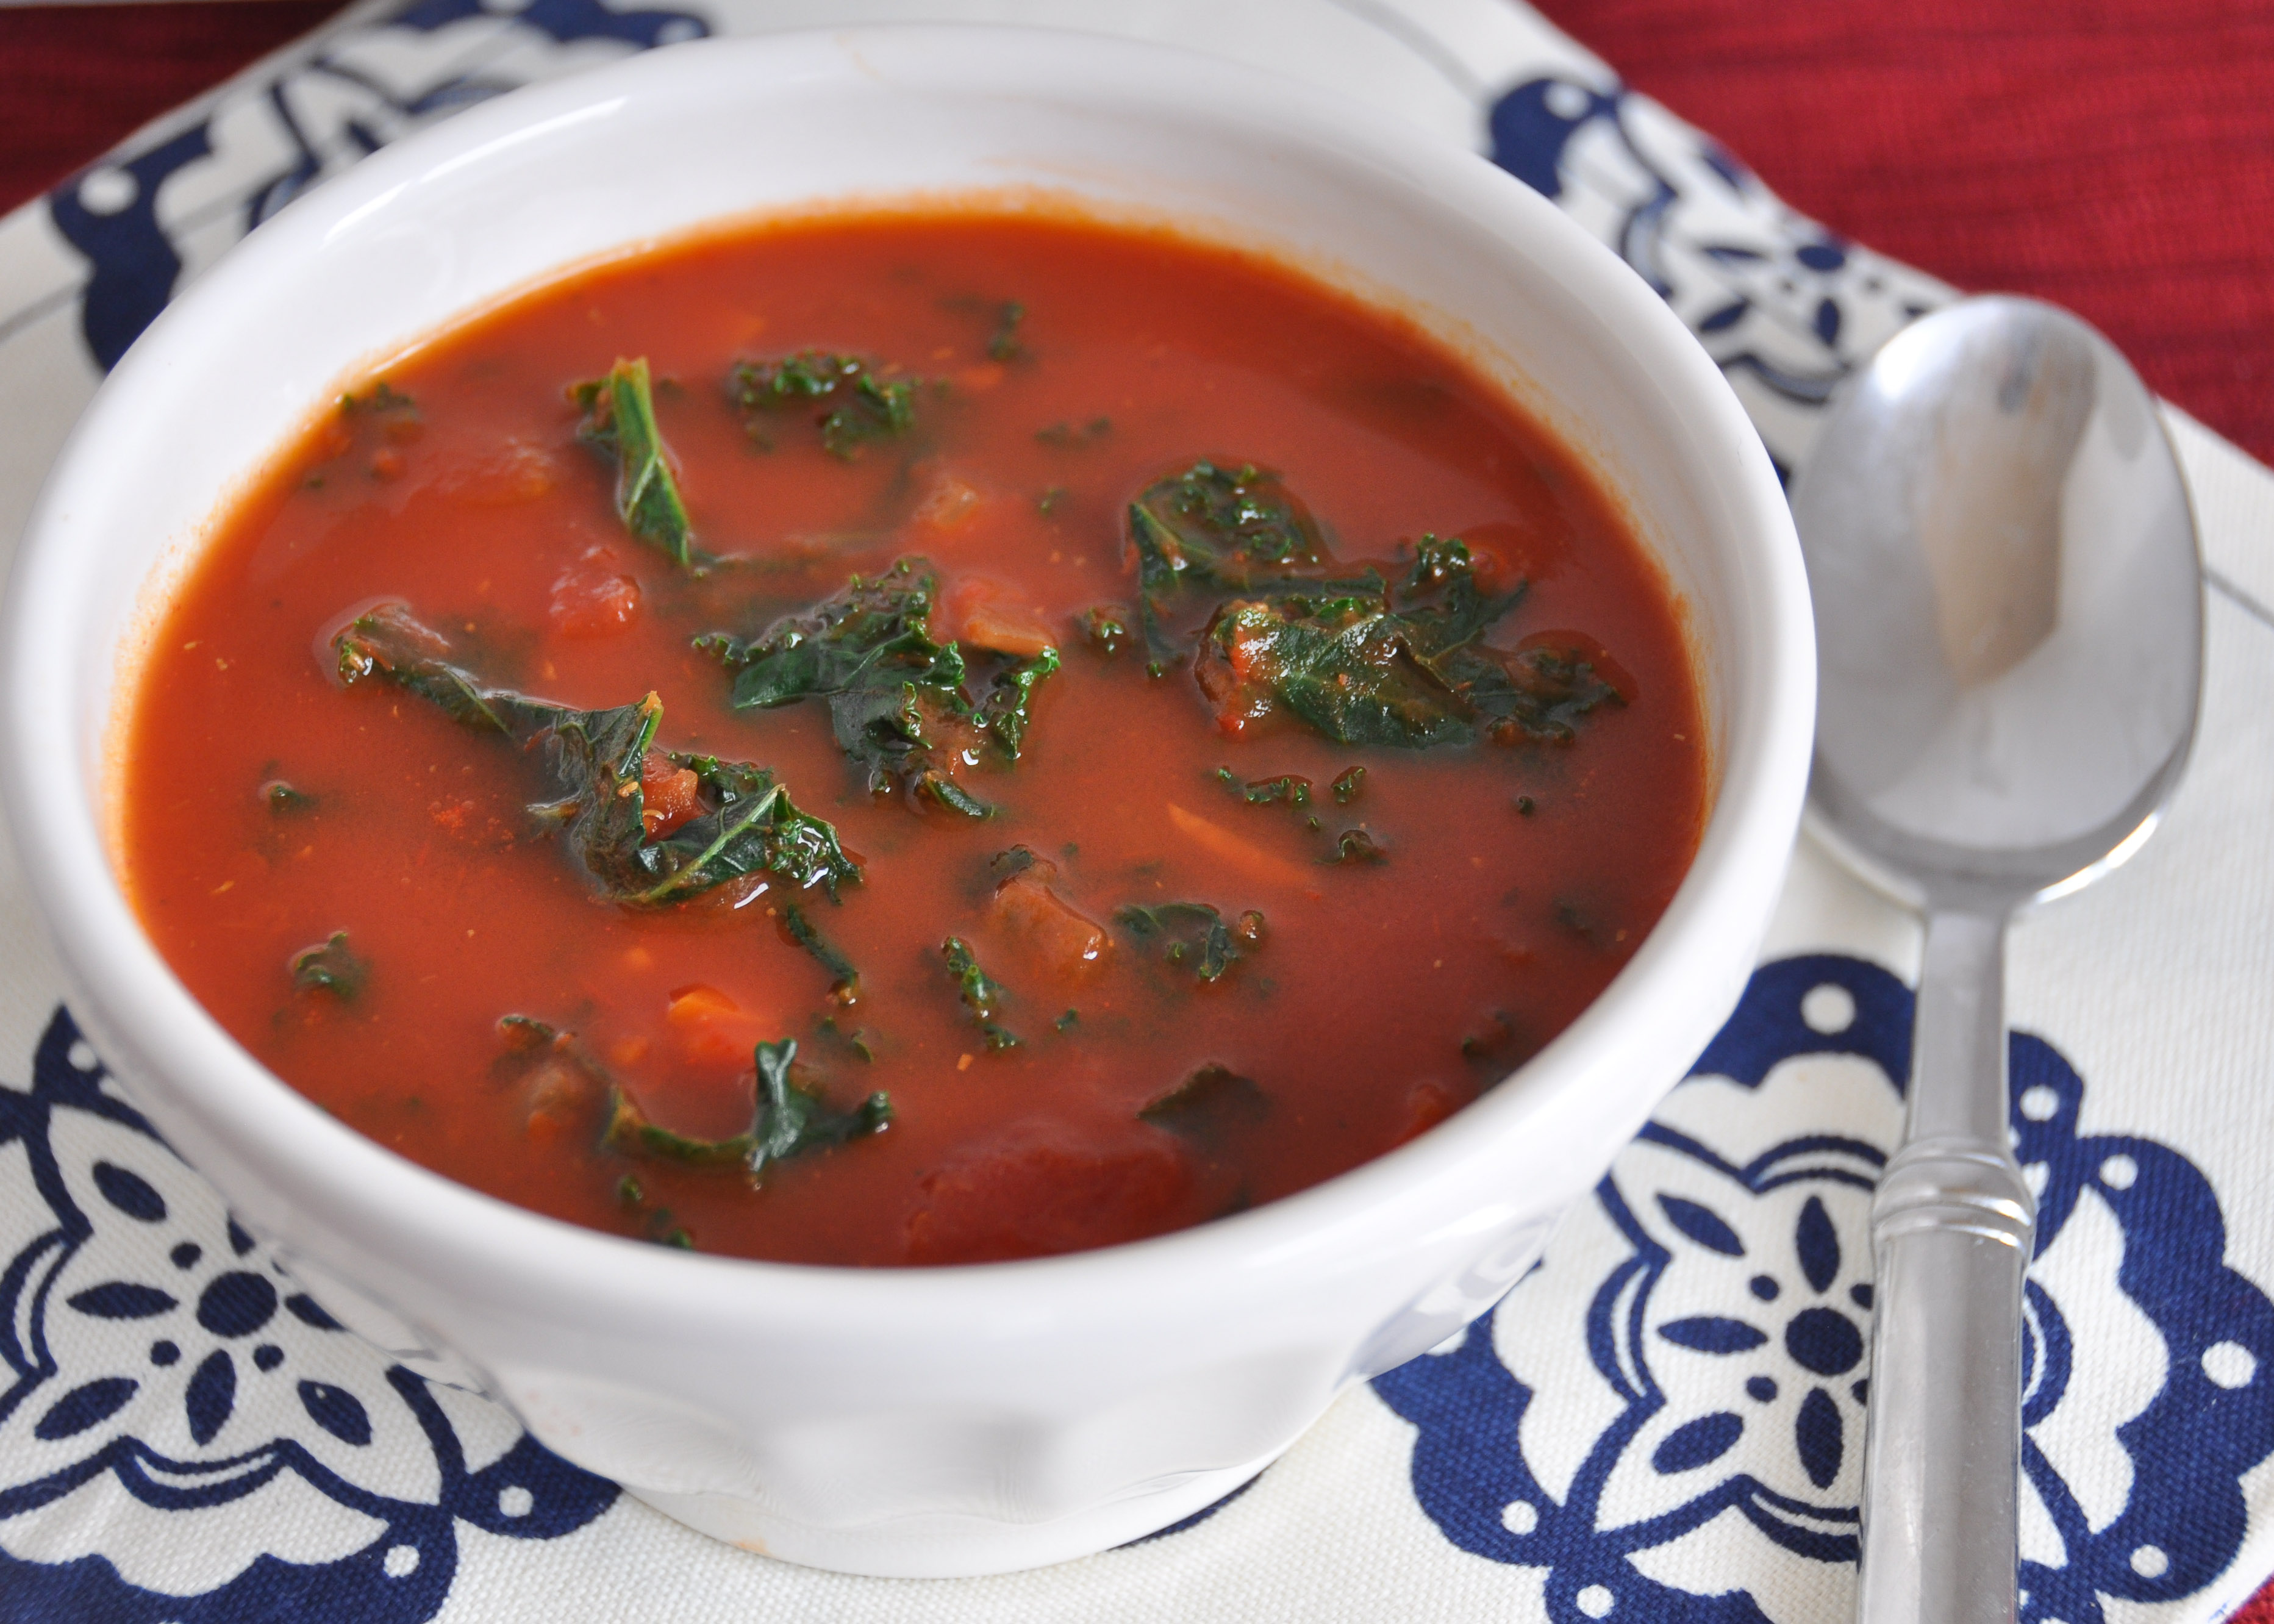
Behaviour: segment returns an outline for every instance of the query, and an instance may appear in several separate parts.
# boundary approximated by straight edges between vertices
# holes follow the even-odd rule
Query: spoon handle
[[[1884,1171],[1872,1207],[1876,1284],[1863,1495],[1857,1624],[2010,1624],[2015,1616],[2022,1280],[2034,1240],[2035,1202],[2011,1151],[2007,1132],[2007,1041],[2003,1019],[2004,912],[1929,914],[1916,1008],[1904,1142]]]

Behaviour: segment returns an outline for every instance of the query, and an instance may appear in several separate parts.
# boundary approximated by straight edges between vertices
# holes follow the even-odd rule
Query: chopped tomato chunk
[[[522,1083],[522,1096],[527,1109],[525,1130],[531,1140],[547,1144],[568,1136],[589,1135],[599,1114],[601,1089],[599,1079],[589,1066],[580,1063],[568,1038],[552,1040]]]
[[[960,530],[975,517],[984,500],[978,488],[951,473],[938,473],[915,510],[914,520],[918,527],[942,533]]]
[[[975,1262],[1038,1256],[1088,1249],[1162,1232],[1197,1219],[1195,1181],[1187,1158],[1170,1136],[1153,1132],[1121,1136],[1101,1145],[1031,1123],[1009,1132],[987,1150],[957,1158],[922,1178],[905,1227],[908,1261],[918,1263]]]
[[[992,907],[995,917],[1035,964],[1067,982],[1087,980],[1110,959],[1112,943],[1104,929],[1058,895],[1050,884],[1046,865],[1039,864],[1006,880],[996,890]]]
[[[1215,712],[1218,729],[1230,739],[1243,739],[1250,724],[1269,716],[1274,706],[1269,685],[1254,680],[1259,675],[1261,639],[1247,628],[1235,625],[1226,647],[1213,637],[1205,638],[1193,670],[1196,682]]]
[[[1433,1079],[1425,1079],[1413,1085],[1407,1092],[1404,1103],[1404,1120],[1392,1144],[1404,1144],[1453,1115],[1464,1102],[1449,1086]]]
[[[550,613],[554,625],[563,636],[578,639],[598,638],[620,630],[634,619],[641,604],[637,580],[615,569],[614,557],[604,549],[596,549],[557,578],[552,590]]]
[[[642,778],[644,831],[650,839],[666,836],[701,813],[700,778],[692,770],[677,767],[660,751],[651,751],[644,758]]]
[[[548,493],[556,484],[556,470],[551,455],[541,447],[518,439],[511,440],[466,471],[453,485],[453,493],[481,507],[508,507],[538,500]]]
[[[1474,577],[1480,590],[1489,594],[1504,591],[1522,579],[1543,580],[1560,573],[1553,551],[1545,553],[1532,544],[1523,527],[1505,522],[1490,522],[1462,529],[1458,536],[1471,553]]]

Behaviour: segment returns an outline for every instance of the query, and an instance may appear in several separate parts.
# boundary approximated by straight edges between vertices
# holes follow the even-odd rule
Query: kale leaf
[[[1112,436],[1112,422],[1109,417],[1098,416],[1088,420],[1078,427],[1068,420],[1060,420],[1035,432],[1034,438],[1037,443],[1060,449],[1081,449],[1095,446]]]
[[[282,778],[271,778],[260,786],[259,794],[273,816],[286,816],[311,811],[319,805],[319,797]]]
[[[745,1162],[756,1140],[749,1132],[719,1140],[707,1140],[681,1135],[651,1123],[625,1091],[617,1086],[611,1091],[603,1142],[610,1148],[627,1154],[647,1155],[693,1165],[728,1165]]]
[[[832,1109],[820,1094],[797,1085],[791,1074],[797,1044],[787,1038],[776,1043],[757,1045],[755,1054],[757,1074],[757,1112],[752,1132],[754,1144],[747,1162],[754,1180],[771,1162],[885,1132],[893,1115],[889,1095],[881,1091],[872,1093],[849,1112]]]
[[[930,626],[937,595],[937,577],[904,558],[874,580],[855,576],[845,590],[803,613],[785,617],[755,639],[715,633],[696,639],[695,647],[715,657],[733,673],[732,702],[737,709],[779,706],[809,696],[826,699],[838,746],[864,772],[871,793],[901,793],[963,816],[985,816],[993,809],[959,786],[948,769],[959,758],[975,761],[978,747],[990,743],[1005,761],[1018,760],[1029,726],[1034,690],[1060,665],[1055,649],[998,665],[979,700],[968,692],[969,667],[959,645],[934,640]]]
[[[614,500],[620,517],[630,535],[666,553],[681,567],[698,575],[718,560],[694,545],[692,525],[669,464],[656,420],[649,365],[644,357],[631,360],[619,359],[605,377],[573,386],[570,397],[586,414],[577,432],[580,439],[614,455],[618,470]]]
[[[530,1134],[543,1142],[572,1135],[588,1142],[605,1108],[613,1101],[614,1085],[606,1069],[573,1033],[561,1031],[540,1019],[512,1012],[500,1019],[496,1026],[505,1051],[492,1065],[493,1077],[516,1084]]]
[[[1032,657],[1013,659],[994,673],[988,689],[977,703],[974,713],[980,728],[990,736],[1007,760],[1018,761],[1030,722],[1034,692],[1040,683],[1060,669],[1060,658],[1055,649],[1046,648]]]
[[[1202,459],[1183,473],[1156,482],[1133,502],[1129,516],[1132,531],[1139,539],[1141,584],[1151,590],[1188,578],[1241,590],[1260,574],[1284,574],[1323,568],[1327,560],[1319,530],[1300,500],[1286,491],[1276,474],[1249,464],[1231,471]]]
[[[960,685],[967,673],[959,648],[932,641],[929,628],[938,583],[933,575],[916,572],[915,560],[904,559],[873,581],[855,576],[846,589],[805,613],[781,619],[757,638],[745,639],[718,633],[697,640],[696,648],[714,654],[734,673],[731,701],[737,709],[778,706],[805,697],[904,684],[949,690]]]
[[[1230,471],[1203,459],[1181,474],[1158,480],[1133,500],[1127,514],[1128,534],[1138,560],[1141,619],[1152,675],[1163,674],[1182,653],[1164,623],[1164,604],[1178,590],[1198,587],[1245,591],[1268,582],[1306,579],[1321,575],[1329,564],[1318,528],[1300,501],[1285,490],[1276,475],[1249,464]]]
[[[833,898],[840,885],[859,880],[859,868],[843,851],[832,824],[800,811],[769,769],[710,756],[662,752],[674,766],[696,772],[703,812],[665,836],[651,838],[645,830],[642,779],[663,707],[653,693],[629,705],[584,711],[484,685],[474,674],[447,661],[448,643],[398,603],[381,605],[345,627],[333,640],[341,677],[347,683],[384,679],[435,703],[459,723],[542,751],[553,797],[530,808],[542,827],[559,831],[606,898],[626,905],[655,906],[678,902],[747,876],[769,873],[798,890],[824,886]]]
[[[1115,911],[1114,920],[1141,943],[1160,944],[1163,959],[1172,965],[1189,965],[1196,979],[1204,983],[1218,981],[1232,965],[1246,955],[1236,942],[1254,946],[1262,939],[1263,915],[1254,910],[1241,915],[1236,924],[1227,925],[1218,909],[1207,904],[1181,901],[1147,906],[1127,905]]]
[[[1244,786],[1241,793],[1245,801],[1250,805],[1262,805],[1282,801],[1291,808],[1299,808],[1308,804],[1311,799],[1311,784],[1309,778],[1298,775],[1284,775],[1275,778],[1251,780]]]
[[[1431,650],[1442,652],[1473,642],[1520,601],[1527,588],[1523,584],[1497,598],[1487,596],[1475,579],[1474,561],[1465,542],[1425,533],[1415,545],[1415,560],[1400,590],[1407,602],[1406,619],[1419,628]]]
[[[340,677],[348,686],[373,676],[382,678],[433,703],[461,725],[526,741],[561,715],[561,708],[526,698],[510,691],[486,688],[473,674],[447,661],[448,642],[418,620],[405,604],[392,601],[374,607],[339,631],[331,641]]]
[[[962,689],[968,670],[960,648],[934,641],[929,631],[937,581],[904,560],[874,581],[855,576],[846,590],[803,613],[786,617],[754,640],[718,634],[697,639],[695,647],[715,656],[734,673],[731,701],[737,709],[780,706],[811,695],[827,699],[838,746],[865,771],[872,794],[893,790],[967,815],[983,816],[988,808],[955,786],[945,767],[968,738],[971,706]]]
[[[346,931],[334,932],[325,943],[301,950],[291,957],[288,968],[296,991],[325,992],[343,1002],[352,1002],[360,993],[369,974],[369,963],[350,951]]]
[[[1460,539],[1424,534],[1395,585],[1377,567],[1338,570],[1311,515],[1275,474],[1246,464],[1234,470],[1204,460],[1147,488],[1128,509],[1128,534],[1138,561],[1141,621],[1151,673],[1159,676],[1184,657],[1169,625],[1172,598],[1201,589],[1220,596],[1201,638],[1194,675],[1223,716],[1250,721],[1284,710],[1340,744],[1412,748],[1469,743],[1479,736],[1569,742],[1579,717],[1621,696],[1581,650],[1543,643],[1510,651],[1485,645],[1483,636],[1524,599],[1527,583],[1495,594],[1480,583],[1472,553]]]
[[[1425,535],[1416,545],[1415,564],[1404,585],[1405,620],[1414,630],[1414,643],[1428,669],[1474,711],[1491,735],[1506,741],[1519,736],[1556,743],[1572,741],[1577,720],[1604,703],[1623,703],[1623,696],[1567,638],[1534,638],[1512,651],[1486,648],[1479,639],[1523,598],[1525,583],[1495,598],[1480,589],[1469,549],[1457,539]]]
[[[781,918],[784,933],[831,974],[833,979],[829,993],[832,1002],[847,1008],[860,1002],[861,977],[857,967],[814,926],[802,909],[793,902],[784,908]]]
[[[986,350],[991,359],[999,363],[1006,363],[1028,354],[1018,335],[1026,313],[1023,303],[1007,300],[999,306],[996,328],[987,342]]]
[[[1412,565],[1396,588],[1373,566],[1337,576],[1316,522],[1276,474],[1250,463],[1233,470],[1204,460],[1141,491],[1127,511],[1148,672],[1158,676],[1184,656],[1168,625],[1171,599],[1198,588],[1229,595],[1204,628],[1196,671],[1212,699],[1257,718],[1280,706],[1339,743],[1416,748],[1471,742],[1482,729],[1496,736],[1569,741],[1575,719],[1618,695],[1585,658],[1565,650],[1495,650],[1480,640],[1524,598],[1524,586],[1490,595],[1476,581],[1476,563],[1461,539],[1425,534],[1415,545]]]
[[[342,393],[336,403],[343,416],[365,411],[406,410],[414,412],[417,409],[413,397],[395,389],[387,380],[380,379],[368,394],[359,396],[351,392]]]
[[[509,1013],[500,1018],[496,1024],[501,1040],[509,1056],[523,1056],[551,1045],[562,1035],[553,1025],[538,1018],[518,1013]]]
[[[651,1155],[696,1165],[741,1165],[756,1185],[770,1164],[885,1131],[893,1111],[887,1094],[876,1092],[849,1111],[832,1109],[820,1094],[794,1081],[792,1070],[798,1045],[792,1038],[755,1047],[756,1080],[752,1124],[745,1132],[722,1140],[704,1140],[678,1134],[650,1123],[621,1087],[614,1090],[603,1142],[627,1154]]]
[[[1269,1114],[1270,1101],[1251,1079],[1216,1062],[1205,1064],[1175,1088],[1141,1107],[1137,1114],[1141,1120],[1216,1150],[1242,1127],[1254,1124]]]
[[[1197,673],[1204,692],[1221,708],[1254,719],[1284,709],[1338,743],[1418,748],[1471,742],[1476,729],[1452,694],[1412,654],[1408,628],[1382,598],[1291,597],[1276,601],[1232,599],[1221,607],[1205,632]]]
[[[951,936],[942,943],[941,952],[949,970],[958,981],[960,996],[981,1030],[990,1051],[997,1052],[1020,1045],[1021,1040],[994,1019],[1009,997],[1005,989],[983,970],[968,945],[959,937]]]
[[[1580,652],[1544,643],[1511,651],[1487,646],[1481,636],[1523,598],[1524,585],[1494,597],[1479,587],[1468,549],[1458,541],[1424,537],[1414,568],[1400,588],[1326,596],[1298,591],[1270,598],[1233,598],[1222,605],[1203,635],[1196,677],[1222,711],[1252,720],[1284,709],[1340,744],[1415,748],[1470,743],[1481,733],[1506,741],[1522,739],[1569,742],[1578,717],[1620,695]]]
[[[1050,865],[1028,846],[1020,843],[996,853],[989,860],[988,871],[998,889],[1011,880],[1040,866],[1045,867],[1045,876],[1055,872],[1055,865]]]
[[[1128,616],[1118,605],[1101,605],[1090,608],[1084,614],[1081,623],[1084,640],[1101,655],[1110,657],[1118,653],[1129,638]]]
[[[1436,665],[1464,701],[1476,709],[1493,737],[1507,741],[1522,739],[1567,744],[1577,739],[1576,723],[1602,703],[1623,704],[1626,697],[1599,673],[1582,650],[1542,640],[1509,652],[1480,647],[1459,650]]]
[[[861,868],[843,850],[833,824],[800,810],[769,768],[671,751],[667,757],[674,765],[696,771],[707,811],[659,839],[643,837],[632,855],[653,883],[628,900],[650,905],[681,900],[734,880],[763,872],[772,874],[798,891],[822,886],[834,900],[840,885],[860,880]]]
[[[824,449],[843,460],[853,460],[869,440],[906,433],[915,423],[915,381],[907,379],[882,380],[871,363],[858,356],[808,350],[769,360],[736,363],[727,380],[729,397],[743,414],[745,428],[754,440],[771,448],[772,442],[761,425],[762,417],[803,405],[818,403],[815,417]]]
[[[1388,861],[1388,853],[1367,830],[1359,827],[1343,831],[1337,839],[1336,851],[1321,861],[1346,865],[1380,864]]]

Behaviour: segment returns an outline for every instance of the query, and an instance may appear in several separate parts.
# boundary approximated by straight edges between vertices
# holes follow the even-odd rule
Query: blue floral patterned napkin
[[[707,1542],[540,1449],[407,1325],[335,1320],[322,1280],[288,1272],[152,1134],[72,1024],[10,853],[0,866],[0,1619],[239,1624],[254,1620],[1841,1620],[1849,1613],[1871,1284],[1864,1214],[1900,1120],[1917,933],[1803,842],[1766,958],[1729,1026],[1501,1308],[1451,1342],[1357,1390],[1249,1488],[1159,1537],[1059,1568],[984,1581],[880,1582],[803,1571]],[[708,0],[646,11],[589,0],[376,0],[152,128],[0,226],[0,535],[13,540],[49,461],[102,373],[178,289],[255,224],[382,143],[516,85],[700,35],[881,19],[1011,19],[1178,41],[1309,79],[1476,147],[1563,207],[1657,288],[1721,363],[1782,468],[1804,459],[1818,411],[1844,370],[1950,290],[1796,217],[1714,143],[1641,97],[1523,6],[1489,0]],[[2017,929],[2011,962],[2013,1126],[2042,1212],[2029,1304],[2022,1616],[2030,1620],[2215,1620],[2274,1568],[2274,1110],[2266,1104],[2274,855],[2262,832],[2274,786],[2274,476],[2172,412],[2211,564],[2207,712],[2191,775],[2158,838],[2120,874]]]

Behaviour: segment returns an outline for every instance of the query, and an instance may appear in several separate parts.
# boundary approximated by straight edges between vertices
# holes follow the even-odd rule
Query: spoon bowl
[[[1837,402],[1793,495],[1815,605],[1822,673],[1812,794],[1818,822],[1840,849],[1883,885],[1916,904],[2022,902],[2074,889],[2136,849],[2185,765],[2196,714],[2202,619],[2195,532],[2180,471],[2141,380],[2106,340],[2071,315],[2034,301],[1997,296],[1965,301],[1916,323],[1889,342]]]
[[[2022,1285],[2034,1243],[2034,1199],[2010,1149],[2002,980],[2005,926],[2014,909],[2088,884],[2139,849],[2183,771],[2195,730],[2202,678],[2202,589],[2195,532],[2180,470],[2147,391],[2118,351],[2074,316],[2030,300],[1998,297],[1967,300],[1917,321],[1889,342],[1836,395],[1791,496],[1811,589],[1821,666],[1811,823],[1856,870],[1926,914],[1903,1143],[1888,1162],[1874,1198],[1875,1310],[1864,1470],[1857,1616],[1862,1624],[2008,1624],[2016,1615]]]

